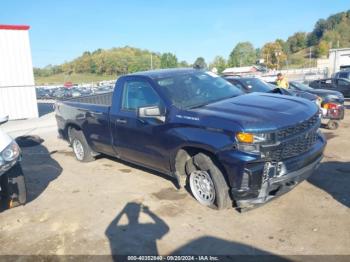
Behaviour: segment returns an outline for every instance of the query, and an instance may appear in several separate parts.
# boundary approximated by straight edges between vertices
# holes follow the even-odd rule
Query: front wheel
[[[216,209],[224,209],[229,207],[233,204],[228,194],[229,189],[223,174],[220,169],[215,163],[210,156],[203,153],[198,153],[189,160],[186,165],[186,171],[188,175],[189,186],[194,197],[199,203],[205,206]]]

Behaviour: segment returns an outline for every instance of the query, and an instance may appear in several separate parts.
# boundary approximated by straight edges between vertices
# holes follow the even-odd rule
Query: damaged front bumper
[[[310,164],[296,171],[288,173],[283,173],[283,170],[280,171],[279,176],[267,177],[263,182],[259,194],[256,198],[240,200],[236,200],[237,207],[241,209],[247,209],[259,206],[293,189],[297,185],[301,182],[307,179],[318,167],[322,159],[322,156],[320,156]],[[267,168],[270,169],[270,167]]]
[[[223,165],[227,174],[227,181],[230,187],[230,194],[232,199],[235,203],[236,207],[241,210],[247,210],[261,205],[289,191],[301,182],[309,177],[317,168],[322,160],[323,154],[326,144],[326,139],[320,132],[316,140],[311,148],[307,151],[296,156],[274,161],[268,158],[260,158],[245,154],[239,151],[226,151],[219,155],[220,161]]]

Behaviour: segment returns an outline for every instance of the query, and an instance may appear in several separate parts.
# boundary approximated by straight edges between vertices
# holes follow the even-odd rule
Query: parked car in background
[[[344,97],[342,93],[334,90],[324,89],[319,89],[313,88],[307,85],[300,82],[294,81],[290,81],[289,84],[289,88],[292,90],[305,92],[313,94],[318,96],[322,98],[323,101],[339,103],[340,104],[344,104]]]
[[[81,87],[78,89],[82,97],[83,96],[87,96],[93,94],[92,90],[90,89],[92,88]]]
[[[316,89],[326,89],[330,90],[337,91],[343,94],[344,97],[350,97],[350,80],[342,78],[327,78],[329,79],[325,79],[315,80],[309,83],[309,86]]]
[[[96,94],[101,94],[111,92],[113,92],[113,88],[115,87],[112,86],[101,86],[97,88],[94,92]]]
[[[350,80],[350,69],[344,69],[346,70],[342,70],[334,74],[334,78],[339,79],[341,78]]]
[[[100,153],[108,155],[164,173],[177,179],[180,186],[187,185],[196,200],[203,205],[219,209],[231,207],[234,203],[238,209],[245,210],[265,203],[287,192],[311,175],[318,166],[322,158],[326,140],[318,129],[320,125],[319,108],[313,103],[305,99],[268,93],[245,94],[235,86],[213,73],[194,69],[171,69],[135,73],[119,77],[113,92],[92,96],[75,98],[57,102],[55,108],[59,135],[71,144],[77,160],[84,162],[92,161]]]
[[[37,99],[50,99],[51,97],[51,95],[50,90],[42,88],[36,88],[36,95]]]
[[[294,91],[290,89],[279,88],[279,87],[273,84],[269,83],[266,82],[258,78],[249,78],[243,77],[239,78],[225,77],[225,79],[236,86],[242,91],[245,93],[261,92],[266,93],[276,93],[278,94],[294,96],[306,99],[312,101],[318,105],[319,107],[320,105],[320,101],[317,96],[312,94],[301,91]]]
[[[21,159],[21,151],[16,141],[0,129],[0,196],[1,210],[14,207],[20,205],[25,204],[27,199],[27,195],[26,186],[25,180],[20,161]],[[0,125],[8,121],[8,117],[0,116]]]
[[[58,88],[53,94],[53,98],[56,99],[66,99],[68,98],[81,96],[81,94],[76,88],[72,88],[60,87],[62,88]]]
[[[339,125],[340,120],[344,119],[345,108],[344,103],[344,98],[343,94],[339,92],[334,90],[322,89],[315,89],[296,81],[291,81],[289,87],[292,90],[302,91],[314,94],[322,98],[321,105],[323,124],[325,124],[327,128],[332,129],[337,129]]]

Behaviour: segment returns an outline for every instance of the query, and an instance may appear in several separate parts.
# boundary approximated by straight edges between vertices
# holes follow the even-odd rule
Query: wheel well
[[[70,137],[70,130],[74,129],[78,130],[82,130],[81,129],[78,125],[71,123],[69,124],[67,124],[65,128],[64,135],[65,135],[65,139],[69,141]]]
[[[175,160],[175,172],[176,172],[178,176],[187,176],[185,168],[186,163],[190,158],[199,153],[203,153],[209,156],[221,171],[223,174],[227,182],[227,178],[226,171],[217,158],[216,155],[209,151],[201,148],[191,147],[183,147],[177,152]]]

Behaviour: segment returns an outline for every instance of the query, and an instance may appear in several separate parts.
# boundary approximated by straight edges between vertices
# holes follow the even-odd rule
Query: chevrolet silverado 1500
[[[105,154],[173,176],[182,188],[187,185],[196,200],[204,205],[220,209],[235,206],[241,210],[246,210],[266,202],[288,191],[312,174],[321,161],[326,141],[318,129],[320,122],[318,106],[309,101],[295,97],[264,93],[244,94],[236,87],[214,73],[193,69],[170,69],[135,73],[119,77],[113,93],[71,99],[57,102],[56,107],[56,116],[59,134],[71,144],[77,160],[85,162],[94,160],[95,155]]]

